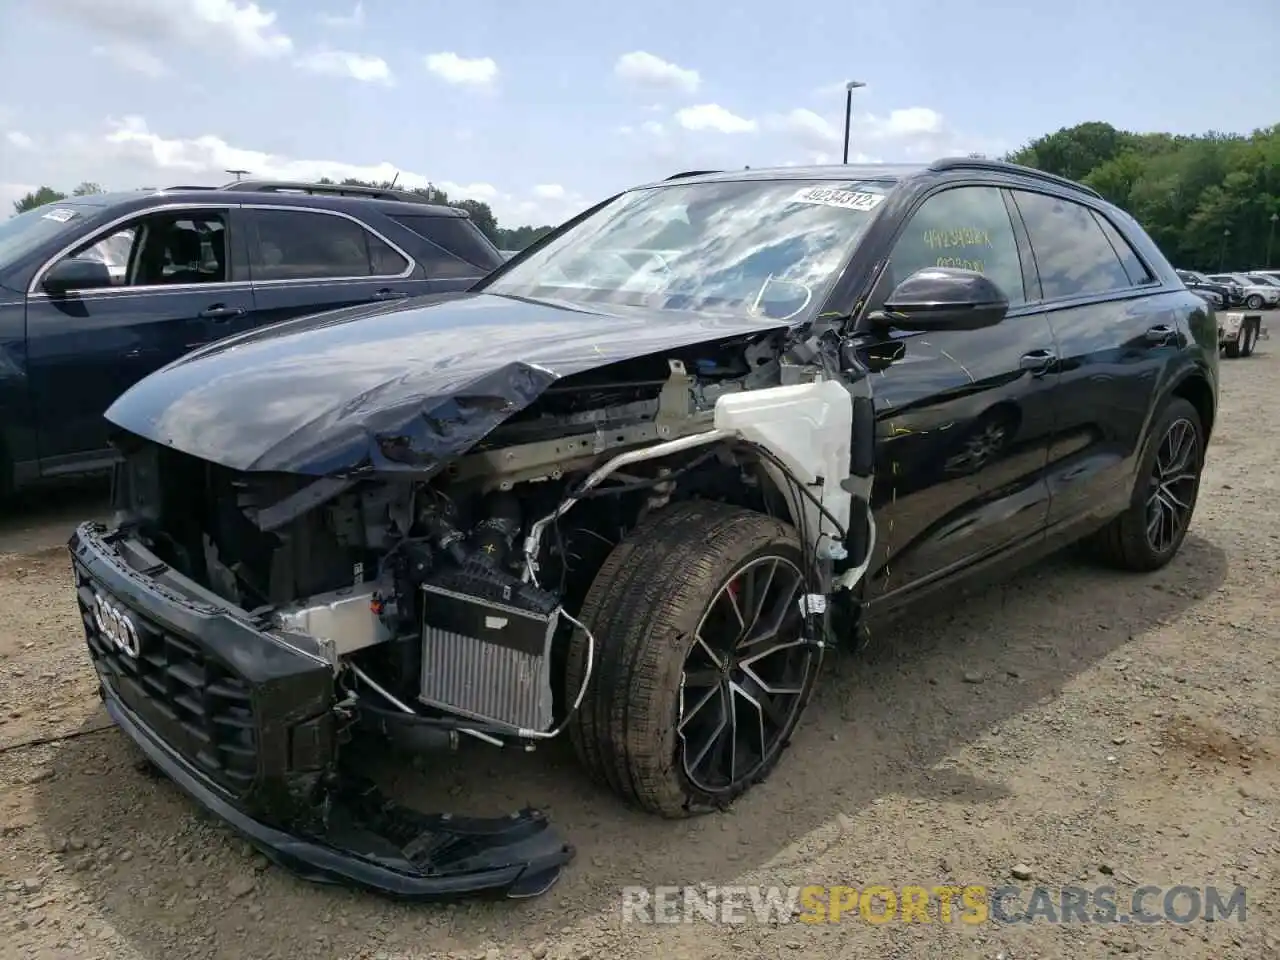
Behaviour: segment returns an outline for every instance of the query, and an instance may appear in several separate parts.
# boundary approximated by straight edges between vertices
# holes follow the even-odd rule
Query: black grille
[[[258,741],[249,685],[192,641],[161,629],[116,598],[99,593],[76,567],[78,601],[90,652],[100,677],[156,735],[216,783],[237,796],[244,796],[253,786],[258,774]],[[139,654],[135,657],[125,652],[102,632],[95,610],[98,596],[128,615],[138,634]]]

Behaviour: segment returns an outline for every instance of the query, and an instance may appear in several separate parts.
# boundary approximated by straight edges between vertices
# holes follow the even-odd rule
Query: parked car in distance
[[[357,187],[245,181],[218,188],[178,187],[157,191],[90,195],[63,200],[0,222],[0,337],[9,358],[0,375],[0,494],[52,477],[107,468],[112,460],[103,412],[130,385],[199,346],[270,323],[337,308],[463,290],[505,261],[464,210],[428,204],[413,194]]]
[[[571,853],[537,808],[484,820],[416,812],[387,799],[352,768],[371,737],[420,752],[452,750],[460,740],[517,750],[566,734],[588,772],[632,806],[661,817],[682,818],[726,808],[777,766],[818,681],[823,655],[883,617],[959,601],[962,585],[1003,576],[1063,546],[1086,539],[1103,562],[1132,573],[1161,569],[1178,553],[1191,521],[1217,409],[1219,363],[1214,320],[1134,219],[1083,185],[1001,161],[953,157],[922,166],[851,165],[710,172],[629,189],[572,218],[464,293],[313,317],[215,342],[133,385],[107,411],[120,452],[112,524],[82,523],[69,543],[87,647],[108,713],[159,769],[239,831],[306,876],[423,898],[479,891],[532,897],[554,884]],[[791,763],[830,762],[811,751]]]
[[[1217,309],[1225,308],[1232,305],[1232,291],[1229,285],[1215,282],[1196,272],[1178,269],[1174,272],[1189,290],[1199,295]]]
[[[1210,280],[1226,284],[1233,284],[1239,287],[1241,294],[1240,302],[1249,310],[1260,310],[1266,308],[1273,308],[1280,304],[1280,287],[1274,287],[1266,283],[1255,282],[1246,275],[1237,273],[1222,273],[1209,275]]]
[[[1280,276],[1275,276],[1265,273],[1248,273],[1242,275],[1253,283],[1259,284],[1280,289]]]
[[[1266,269],[1257,269],[1248,271],[1249,275],[1265,276],[1275,282],[1280,282],[1280,270]]]

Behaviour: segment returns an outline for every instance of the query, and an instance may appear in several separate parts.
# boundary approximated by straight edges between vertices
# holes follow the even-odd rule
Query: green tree
[[[1083,182],[1136,217],[1170,260],[1182,268],[1205,269],[1274,267],[1280,260],[1280,246],[1275,238],[1270,216],[1280,213],[1280,124],[1242,135],[1211,131],[1197,136],[1129,132],[1095,121],[1048,133],[1011,154],[1008,159]]]
[[[47,186],[41,186],[36,190],[28,193],[13,203],[15,215],[47,204],[65,200],[67,195]]]

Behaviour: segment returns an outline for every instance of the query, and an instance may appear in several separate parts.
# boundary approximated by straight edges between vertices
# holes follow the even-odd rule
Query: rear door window
[[[1084,205],[1057,197],[1015,189],[1013,195],[1026,226],[1041,281],[1044,300],[1101,294],[1128,289],[1134,285],[1125,266],[1090,209]]]
[[[1094,217],[1108,239],[1119,258],[1132,285],[1138,286],[1154,282],[1153,276],[1132,246],[1124,236],[1105,216],[1093,211]]]
[[[308,210],[253,210],[256,233],[251,262],[253,280],[257,281],[278,280],[319,280],[389,278],[403,276],[412,266],[405,257],[358,222],[344,216]]]

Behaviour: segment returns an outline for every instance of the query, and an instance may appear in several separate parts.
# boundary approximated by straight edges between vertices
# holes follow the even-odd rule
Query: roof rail
[[[161,188],[163,191],[194,190],[215,190],[220,188],[205,185],[175,185]]]
[[[422,195],[405,191],[359,185],[333,184],[264,180],[243,180],[231,182],[218,189],[231,192],[294,193],[341,196],[389,200],[445,207],[449,205],[436,203]]]
[[[684,178],[713,174],[723,172],[718,170],[692,170],[677,173],[665,178],[663,182],[671,181]]]
[[[1051,173],[1007,161],[968,157],[949,157],[940,159],[931,164],[929,169],[934,172],[969,169],[1014,173],[1031,178],[1069,188],[1099,199],[1104,199],[1098,191],[1082,183]]]

